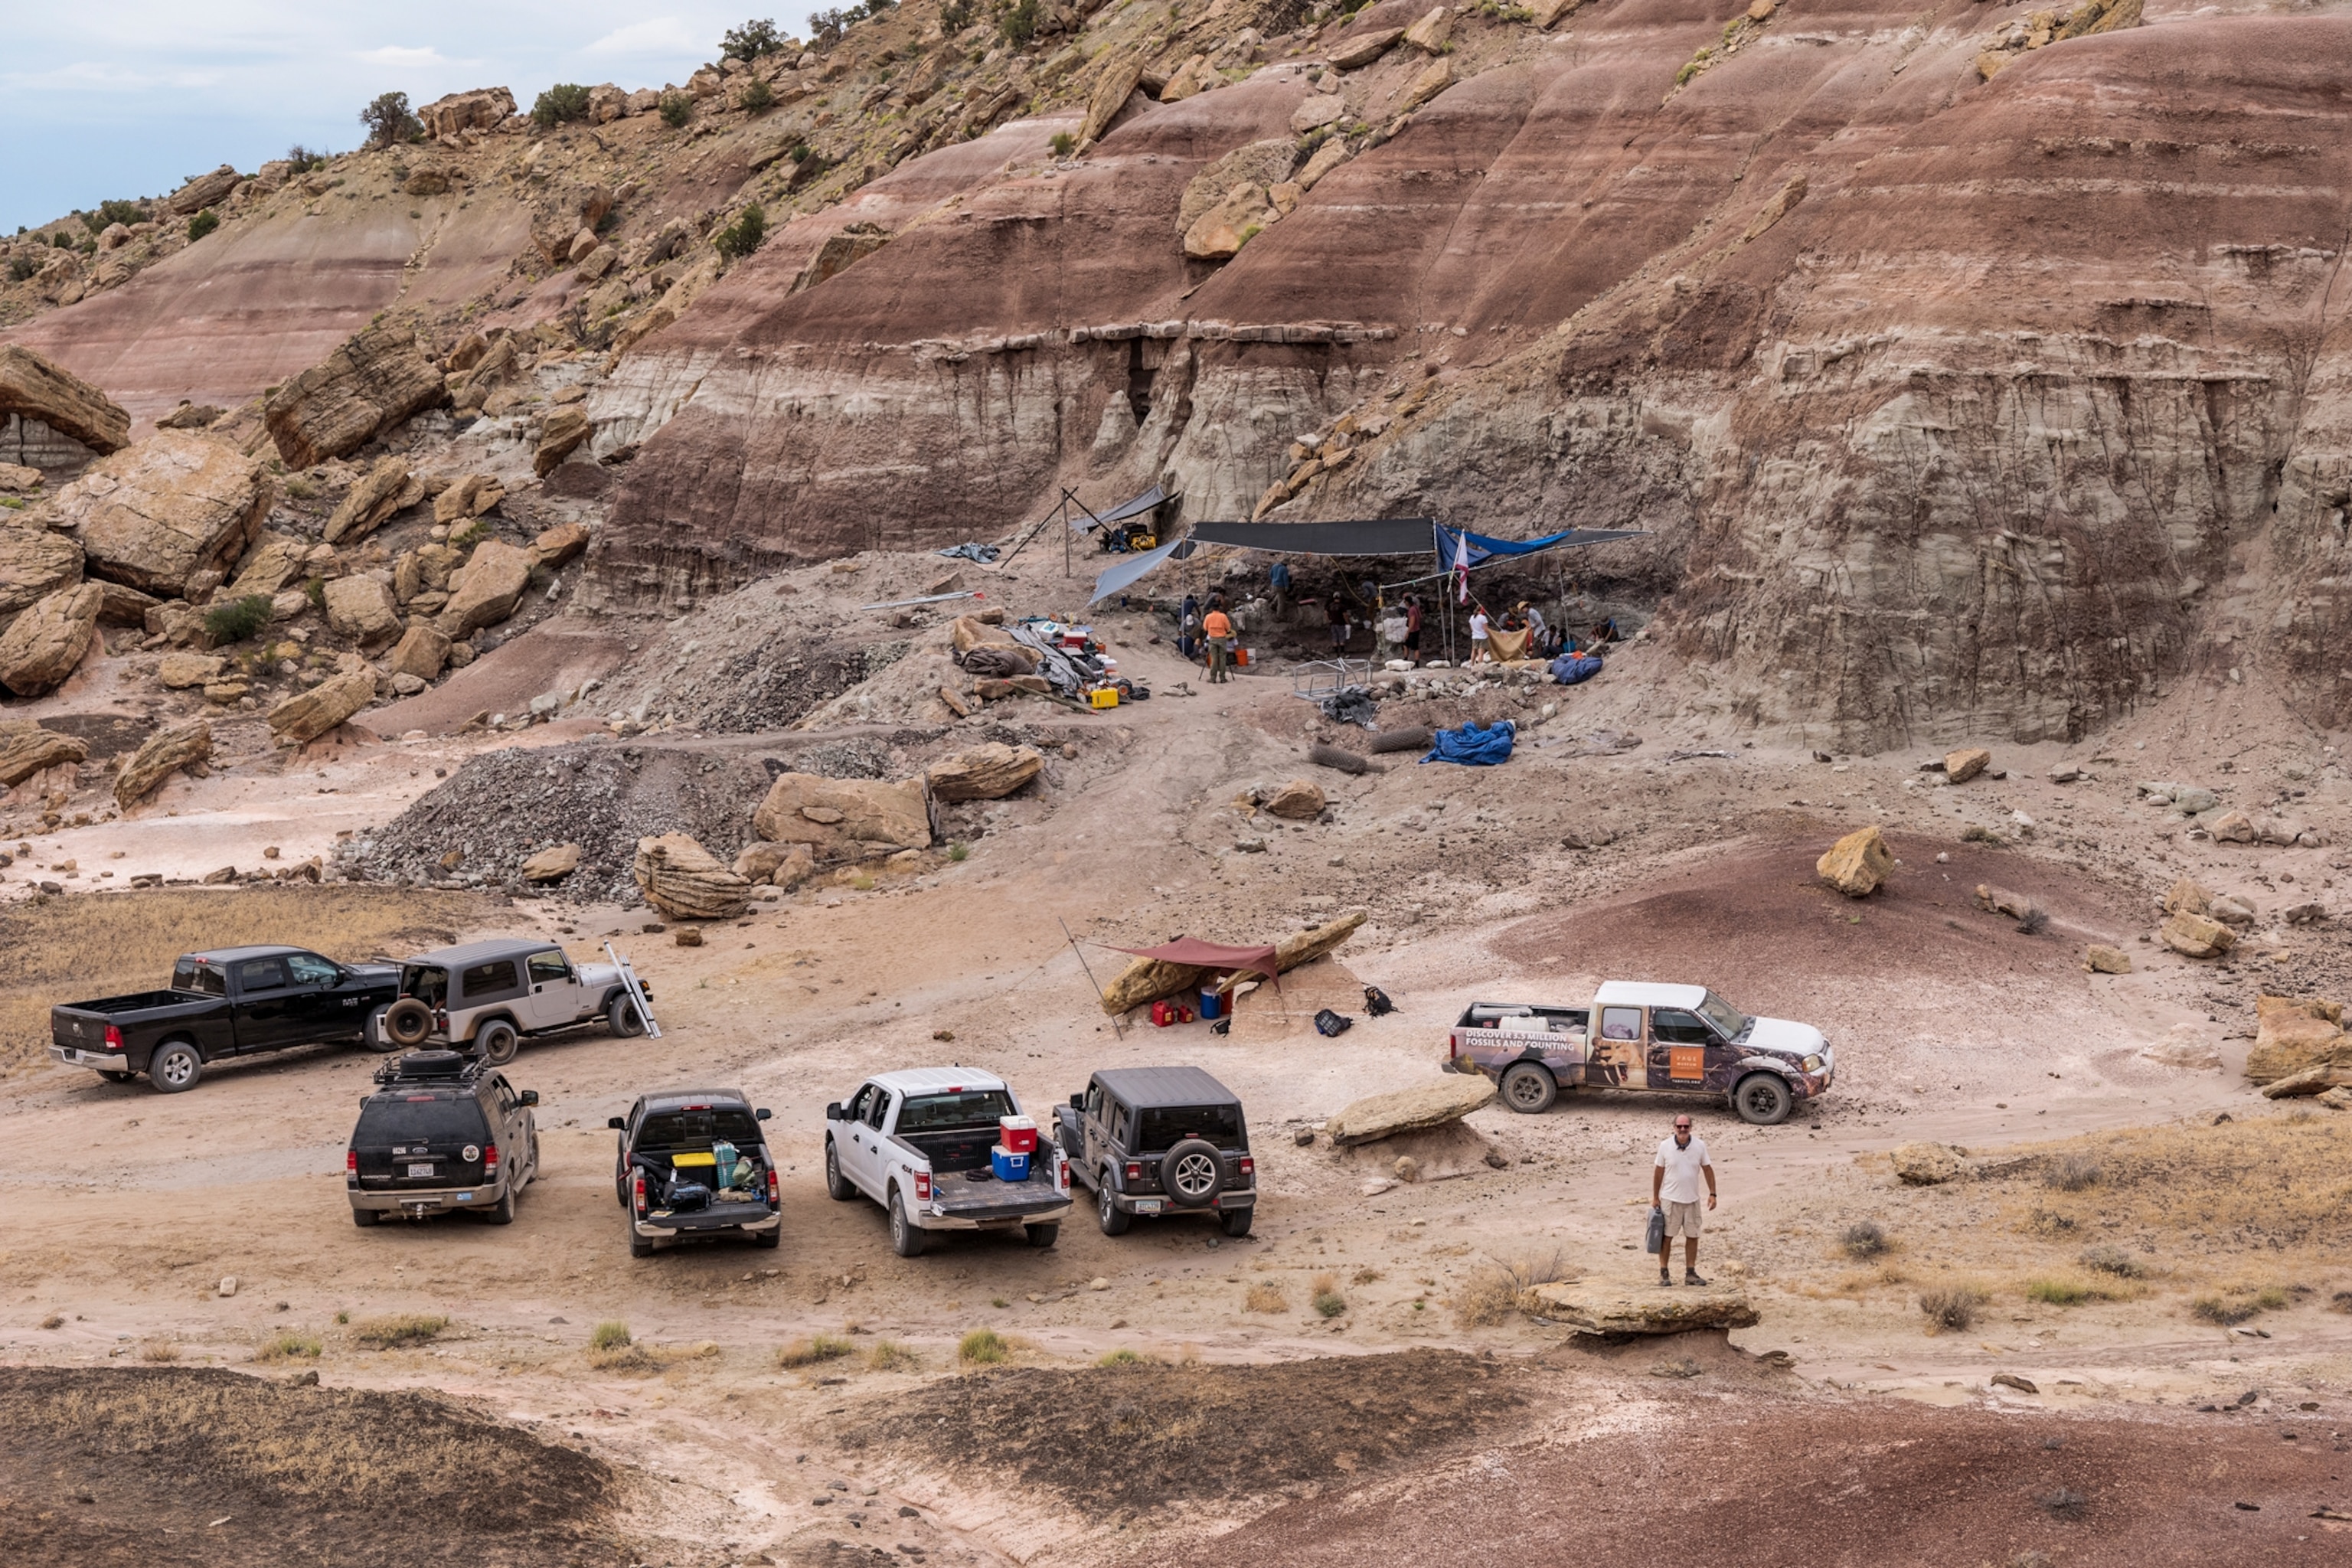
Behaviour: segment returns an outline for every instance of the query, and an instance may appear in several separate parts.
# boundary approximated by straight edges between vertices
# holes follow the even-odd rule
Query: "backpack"
[[[1327,1037],[1337,1037],[1352,1026],[1353,1019],[1327,1007],[1316,1013],[1314,1023],[1318,1032]]]
[[[1395,1011],[1393,1003],[1381,989],[1376,986],[1366,985],[1364,989],[1364,997],[1367,1013],[1373,1016],[1385,1016]]]

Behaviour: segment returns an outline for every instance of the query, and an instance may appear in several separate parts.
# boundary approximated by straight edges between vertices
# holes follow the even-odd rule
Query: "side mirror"
[[[829,1121],[838,1121],[845,1120],[845,1107],[839,1102],[832,1102],[827,1104],[824,1110],[824,1117]]]
[[[1071,1108],[1083,1110],[1085,1107],[1085,1096],[1083,1092],[1076,1092],[1070,1095],[1068,1102]]]
[[[519,1103],[525,1107],[536,1107],[540,1102],[540,1096],[537,1090],[521,1090],[519,1095]]]
[[[610,1129],[617,1131],[625,1131],[626,1125],[625,1119],[619,1116],[609,1117],[607,1125]]]
[[[761,1108],[755,1110],[754,1114],[757,1121],[765,1121],[772,1119],[772,1111],[766,1108]]]

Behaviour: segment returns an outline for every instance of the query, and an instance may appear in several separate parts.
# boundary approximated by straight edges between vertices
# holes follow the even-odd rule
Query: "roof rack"
[[[432,1049],[406,1052],[382,1064],[373,1074],[373,1081],[379,1084],[434,1082],[459,1083],[472,1080],[485,1065],[478,1057],[448,1049]]]

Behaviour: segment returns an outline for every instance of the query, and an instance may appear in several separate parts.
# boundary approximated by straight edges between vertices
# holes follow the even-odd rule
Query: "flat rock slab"
[[[1379,1141],[1400,1132],[1433,1127],[1455,1121],[1492,1103],[1497,1096],[1494,1084],[1482,1077],[1450,1076],[1415,1088],[1370,1097],[1351,1103],[1328,1121],[1327,1129],[1335,1146],[1345,1147]]]
[[[1739,1284],[1720,1282],[1703,1287],[1676,1285],[1669,1289],[1649,1280],[1590,1279],[1536,1286],[1522,1299],[1528,1310],[1590,1334],[1649,1335],[1677,1333],[1697,1330],[1741,1328],[1755,1325],[1760,1318]]]

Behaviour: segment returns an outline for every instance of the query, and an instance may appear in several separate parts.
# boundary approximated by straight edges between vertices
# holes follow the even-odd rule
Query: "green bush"
[[[756,251],[764,240],[766,219],[763,207],[756,203],[746,208],[735,223],[714,236],[713,243],[720,255],[730,261],[743,258]]]
[[[596,1324],[592,1332],[590,1346],[593,1350],[606,1351],[626,1347],[634,1342],[626,1322],[609,1321]]]
[[[1051,140],[1052,150],[1057,157],[1067,158],[1076,146],[1076,138],[1072,132],[1063,132],[1055,134]]]
[[[738,97],[739,107],[755,114],[765,110],[774,104],[774,94],[766,80],[754,77],[740,91]]]
[[[588,117],[590,88],[574,82],[555,85],[538,95],[530,113],[532,121],[544,130],[559,124],[583,121]]]
[[[322,1343],[315,1337],[289,1329],[279,1331],[263,1342],[255,1353],[255,1361],[267,1363],[293,1359],[317,1359],[322,1352]]]
[[[132,200],[110,199],[101,202],[96,210],[79,214],[90,235],[95,236],[116,222],[128,226],[149,220],[150,212]]]
[[[216,229],[220,223],[220,217],[215,210],[208,207],[201,210],[190,218],[187,230],[188,239],[192,242],[200,240]]]
[[[683,128],[690,121],[693,110],[693,99],[684,92],[671,91],[664,93],[659,102],[659,114],[664,123],[673,129]]]
[[[1343,1314],[1347,1309],[1344,1298],[1335,1289],[1323,1289],[1317,1292],[1313,1299],[1313,1308],[1319,1316],[1326,1318],[1334,1318]]]
[[[1147,1363],[1147,1358],[1132,1349],[1121,1348],[1110,1352],[1098,1358],[1097,1366],[1106,1368]]]
[[[1017,47],[1027,46],[1035,37],[1040,18],[1039,0],[1018,0],[1018,4],[1010,8],[1000,20],[998,26],[999,35],[1006,42]]]
[[[721,58],[731,58],[750,62],[768,54],[778,52],[784,47],[784,39],[777,31],[772,19],[751,20],[737,27],[730,29],[722,36]]]
[[[992,1329],[982,1328],[968,1331],[961,1340],[958,1350],[959,1359],[962,1362],[974,1364],[1002,1363],[1010,1358],[1010,1348],[1001,1335]]]
[[[11,258],[8,268],[8,275],[11,282],[23,282],[32,278],[39,270],[39,264],[30,258],[21,256]]]
[[[300,143],[295,143],[286,152],[286,160],[292,167],[292,173],[300,174],[325,167],[330,160],[329,153],[310,149]]]
[[[74,240],[67,231],[59,230],[52,232],[51,240],[52,247],[69,249],[74,247]]]
[[[791,1342],[778,1350],[775,1359],[780,1367],[793,1368],[818,1363],[852,1355],[856,1348],[849,1340],[836,1335],[819,1333],[811,1338]]]
[[[269,596],[257,593],[207,609],[203,622],[214,645],[219,646],[243,641],[268,626],[272,617],[272,602]]]
[[[948,0],[940,11],[939,17],[943,32],[951,37],[971,25],[973,18],[972,6],[969,0]]]
[[[368,130],[367,144],[377,147],[388,147],[401,142],[420,138],[424,132],[421,123],[411,111],[405,92],[392,91],[380,94],[359,111],[358,118]]]

